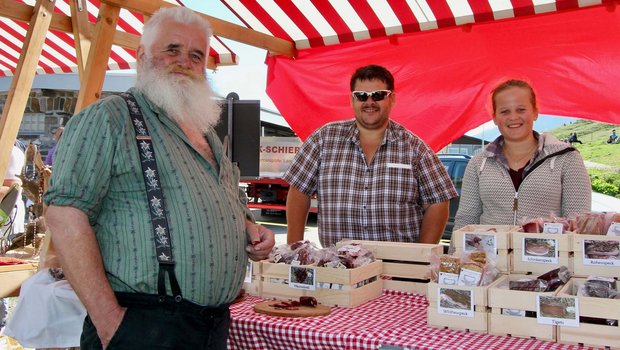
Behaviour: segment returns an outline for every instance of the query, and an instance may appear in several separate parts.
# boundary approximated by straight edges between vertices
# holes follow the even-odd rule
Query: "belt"
[[[120,305],[124,307],[128,307],[132,306],[137,307],[160,307],[177,310],[183,313],[192,314],[202,316],[221,316],[229,311],[229,304],[224,304],[216,306],[203,306],[184,299],[179,300],[171,296],[167,296],[163,297],[155,294],[119,292],[114,292]]]

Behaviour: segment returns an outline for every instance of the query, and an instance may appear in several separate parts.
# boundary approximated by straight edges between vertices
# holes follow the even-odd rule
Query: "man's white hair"
[[[150,53],[151,47],[158,36],[159,32],[163,29],[162,24],[170,21],[178,23],[188,24],[194,26],[196,30],[203,31],[206,35],[206,54],[208,55],[210,44],[210,39],[212,32],[209,22],[204,18],[200,16],[193,11],[185,7],[179,6],[174,7],[160,8],[146,23],[143,29],[143,33],[141,37],[140,44],[143,45],[145,50]]]

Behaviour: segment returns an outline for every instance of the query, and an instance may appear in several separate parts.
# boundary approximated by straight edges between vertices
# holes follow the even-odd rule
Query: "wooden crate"
[[[595,235],[579,234],[575,234],[571,236],[574,253],[574,276],[579,277],[586,277],[592,275],[611,277],[618,279],[620,279],[620,260],[614,260],[610,259],[606,260],[592,260],[587,258],[584,254],[584,241],[588,240],[599,241],[611,241],[620,242],[620,237],[618,236]]]
[[[248,263],[251,267],[251,273],[248,277],[249,271],[249,267],[246,273],[246,280],[249,276],[250,281],[244,281],[244,290],[249,294],[255,296],[261,296],[262,287],[261,268],[261,263],[259,262],[249,260]]]
[[[36,265],[29,263],[24,264],[10,265],[4,265],[0,266],[0,298],[10,297],[14,297],[18,296],[21,285],[25,280],[36,273]]]
[[[562,266],[566,266],[572,274],[573,270],[573,260],[572,233],[558,234],[530,233],[518,232],[512,232],[512,246],[513,250],[512,254],[511,273],[524,274],[541,274]],[[524,239],[553,239],[558,249],[557,263],[551,263],[532,261],[524,261],[523,252],[525,248],[523,245]],[[533,256],[529,258],[541,260],[546,259],[545,257]]]
[[[511,236],[512,232],[517,232],[521,230],[521,226],[517,225],[467,225],[453,232],[452,241],[457,253],[462,253],[465,249],[465,241],[464,243],[465,234],[478,233],[484,235],[495,236],[497,250],[496,253],[496,268],[502,273],[508,273],[511,269],[511,254],[512,250],[511,241]]]
[[[525,278],[532,278],[532,276],[521,275],[517,274],[503,275],[488,288],[488,304],[491,310],[489,317],[488,333],[503,336],[508,335],[516,337],[545,339],[555,341],[556,339],[556,326],[552,325],[538,324],[536,317],[527,317],[502,314],[502,309],[518,310],[532,313],[536,313],[537,307],[537,295],[545,295],[550,296],[554,295],[558,292],[534,292],[511,290],[508,289],[509,281],[513,281]]]
[[[408,243],[398,242],[352,240],[338,242],[337,248],[350,243],[357,243],[372,251],[375,257],[383,261],[383,269],[381,275],[383,279],[383,288],[388,289],[415,293],[426,295],[427,291],[427,285],[430,281],[430,260],[433,255],[437,256],[443,254],[443,247],[438,244]]]
[[[326,305],[346,307],[354,307],[380,296],[383,289],[383,285],[380,275],[383,267],[381,259],[368,265],[352,269],[344,269],[321,267],[314,267],[317,285],[315,291],[298,289],[289,287],[289,269],[291,265],[270,263],[266,261],[261,262],[262,289],[261,294],[262,298],[294,299],[304,296],[314,296],[318,302]],[[359,283],[368,280],[373,280],[363,286]],[[303,267],[313,268],[309,264]]]
[[[487,332],[488,328],[488,288],[495,284],[494,282],[487,286],[468,286],[446,285],[430,282],[428,286],[427,298],[429,302],[429,306],[427,312],[427,322],[429,326],[468,331],[473,332]],[[441,314],[439,308],[438,292],[440,288],[469,291],[473,292],[474,310],[473,317]]]
[[[558,342],[574,344],[583,344],[584,346],[601,347],[607,347],[613,349],[620,349],[620,328],[618,325],[612,326],[580,322],[579,327],[558,326]],[[603,319],[611,319],[620,321],[620,300],[578,296],[579,312],[581,317],[591,317]],[[558,295],[563,296],[573,296],[577,294],[577,289],[585,282],[586,278],[571,278],[571,280],[559,290]]]

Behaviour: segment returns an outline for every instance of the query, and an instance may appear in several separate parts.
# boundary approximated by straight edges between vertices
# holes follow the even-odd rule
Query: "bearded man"
[[[113,96],[90,106],[69,121],[57,150],[53,173],[45,200],[48,205],[46,220],[64,272],[88,312],[82,332],[80,349],[132,349],[147,348],[170,349],[190,348],[203,349],[225,349],[230,319],[228,307],[240,290],[245,274],[247,258],[264,259],[274,245],[273,232],[253,223],[251,212],[246,207],[246,198],[238,186],[239,172],[224,154],[222,145],[213,129],[219,118],[219,107],[204,75],[211,31],[208,23],[190,10],[182,8],[160,9],[146,24],[137,53],[137,85],[122,96]],[[153,153],[157,166],[151,164]]]

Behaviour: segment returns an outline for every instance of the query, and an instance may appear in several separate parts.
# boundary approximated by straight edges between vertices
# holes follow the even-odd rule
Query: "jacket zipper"
[[[529,169],[525,173],[524,171],[524,176],[519,187],[520,187],[529,175],[539,166],[544,163],[547,159],[566,153],[577,150],[573,147],[570,147],[563,149],[554,153],[550,154],[539,160]],[[515,196],[513,202],[513,225],[517,225],[518,198],[518,188],[515,192]]]
[[[513,225],[517,225],[517,220],[518,202],[518,191],[515,191],[515,194],[513,204]]]

